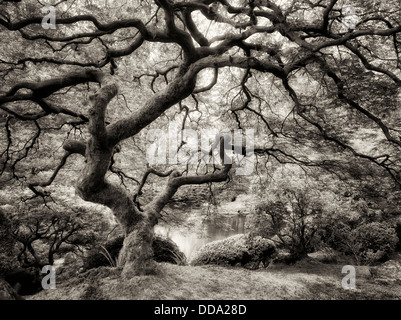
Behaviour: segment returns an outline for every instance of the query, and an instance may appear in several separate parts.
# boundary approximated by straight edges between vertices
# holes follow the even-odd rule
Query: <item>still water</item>
[[[205,219],[199,216],[192,216],[188,219],[193,221],[185,226],[178,227],[165,225],[156,225],[155,229],[155,233],[168,238],[175,242],[180,249],[186,256],[189,261],[192,256],[200,247],[209,242],[224,239],[231,236],[245,232],[245,227],[246,215],[239,213],[237,214],[231,214],[212,219]]]

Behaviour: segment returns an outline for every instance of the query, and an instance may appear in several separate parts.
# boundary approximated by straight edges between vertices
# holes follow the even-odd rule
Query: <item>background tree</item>
[[[314,251],[318,238],[318,232],[325,220],[322,203],[305,191],[284,188],[276,192],[275,196],[276,200],[262,202],[256,209],[247,223],[247,227],[251,232],[276,241],[278,245],[288,250],[294,259],[300,259],[304,257],[309,253]]]
[[[96,240],[99,230],[102,226],[93,216],[82,208],[69,208],[57,207],[56,210],[50,207],[44,208],[32,206],[34,207],[22,208],[16,213],[12,215],[10,231],[18,244],[18,253],[17,257],[20,264],[23,268],[27,268],[31,267],[36,268],[39,274],[44,265],[53,265],[56,256],[69,252],[73,252],[77,254],[82,254],[85,248],[90,247]]]
[[[0,101],[3,134],[1,138],[1,174],[5,189],[15,187],[31,190],[22,198],[39,197],[46,199],[57,191],[55,180],[62,178],[61,169],[83,170],[63,182],[70,183],[76,178],[75,188],[77,195],[86,201],[106,206],[112,210],[126,235],[121,256],[125,277],[153,271],[151,245],[154,225],[158,222],[162,210],[180,187],[188,185],[227,181],[232,170],[232,164],[221,164],[212,172],[210,166],[171,166],[162,170],[146,167],[143,150],[134,146],[147,129],[165,124],[165,117],[182,121],[182,126],[203,127],[208,116],[210,124],[224,128],[257,128],[255,138],[255,154],[264,156],[271,166],[292,162],[307,168],[320,166],[338,175],[356,162],[361,166],[375,165],[388,179],[389,189],[400,188],[399,164],[400,100],[400,6],[398,0],[383,3],[355,0],[347,3],[337,0],[315,1],[228,1],[224,0],[131,2],[117,1],[110,2],[75,1],[73,6],[63,1],[56,4],[57,30],[42,29],[41,3],[27,1],[15,3],[1,2],[0,32],[2,37],[0,61],[1,88]],[[138,199],[150,174],[165,180],[163,189],[150,201],[138,206]],[[114,165],[124,151],[130,152],[128,173]],[[345,23],[344,4],[353,6],[356,18],[353,24]]]
[[[361,223],[357,226],[353,228],[346,223],[342,222],[337,222],[336,224],[326,226],[326,243],[338,250],[353,257],[356,264],[359,265],[367,264],[368,265],[386,261],[394,250],[399,240],[398,239],[395,230],[391,225],[375,222],[365,223]]]

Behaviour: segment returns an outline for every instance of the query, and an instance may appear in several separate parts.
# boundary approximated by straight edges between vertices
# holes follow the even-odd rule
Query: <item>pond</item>
[[[222,215],[211,218],[206,218],[200,214],[202,212],[195,212],[188,217],[187,222],[184,226],[179,226],[157,225],[155,228],[155,233],[168,238],[175,242],[180,249],[186,256],[189,261],[194,253],[202,246],[207,243],[210,242],[224,239],[233,235],[245,233],[246,214],[239,212],[227,215],[227,214]]]

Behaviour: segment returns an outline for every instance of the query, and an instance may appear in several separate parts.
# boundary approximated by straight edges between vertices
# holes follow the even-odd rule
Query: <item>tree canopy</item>
[[[400,164],[401,34],[401,6],[398,0],[383,2],[374,1],[304,0],[300,1],[260,0],[212,0],[100,1],[82,0],[73,2],[61,1],[54,4],[55,28],[43,28],[49,21],[40,1],[2,1],[0,17],[0,70],[1,182],[10,197],[15,195],[10,188],[24,201],[34,198],[67,197],[63,189],[51,188],[56,182],[75,186],[76,193],[84,200],[109,207],[115,215],[126,235],[122,264],[134,263],[134,269],[147,269],[143,263],[150,255],[151,248],[133,244],[150,242],[153,226],[159,221],[161,212],[181,186],[226,181],[233,175],[234,162],[214,166],[179,163],[151,166],[146,165],[146,134],[151,128],[167,131],[172,122],[180,129],[254,129],[253,150],[241,146],[233,151],[247,158],[256,157],[254,172],[269,173],[272,167],[290,163],[306,168],[323,168],[343,179],[363,176],[384,179],[387,190],[398,190],[401,185]],[[149,175],[167,181],[154,196],[145,198],[143,191]],[[182,136],[177,149],[185,148],[190,142]],[[214,150],[198,151],[209,156]],[[222,147],[221,159],[228,152]]]

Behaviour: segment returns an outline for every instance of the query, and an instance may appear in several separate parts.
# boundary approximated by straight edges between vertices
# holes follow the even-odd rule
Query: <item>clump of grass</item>
[[[117,267],[117,259],[113,259],[111,255],[108,250],[107,250],[105,246],[101,245],[100,246],[102,250],[100,252],[107,260],[111,267]]]

